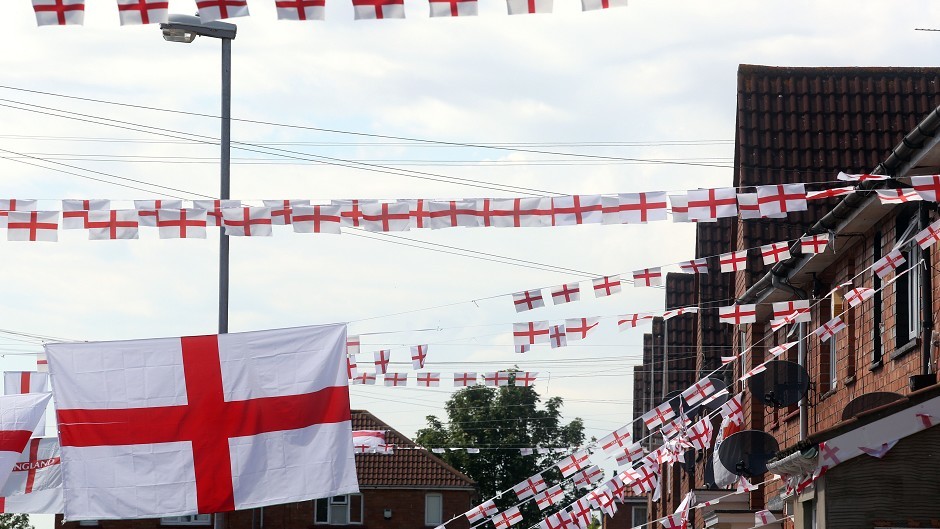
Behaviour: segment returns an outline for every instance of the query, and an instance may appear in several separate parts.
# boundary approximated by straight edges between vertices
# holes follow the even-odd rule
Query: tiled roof
[[[417,446],[414,442],[366,410],[351,410],[352,430],[387,430],[386,442],[400,448],[396,449],[394,454],[356,454],[356,466],[360,487],[439,488],[475,488],[476,484],[467,476],[426,450]]]

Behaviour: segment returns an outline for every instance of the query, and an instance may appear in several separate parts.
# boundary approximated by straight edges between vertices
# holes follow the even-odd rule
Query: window
[[[882,281],[876,274],[872,274],[872,287],[875,291],[873,297],[872,324],[871,328],[872,336],[872,366],[876,366],[881,364],[884,350],[882,335],[884,331],[883,322],[882,290]],[[881,232],[875,232],[873,236],[873,258],[872,263],[876,262],[882,258],[882,236]]]
[[[916,338],[919,332],[921,271],[919,265],[920,253],[915,240],[911,240],[905,244],[898,247],[906,262],[899,267],[897,271],[898,278],[895,283],[896,323],[895,348],[900,348]],[[907,241],[915,231],[918,223],[915,209],[906,214],[899,215],[896,222],[897,242]]]
[[[363,502],[360,494],[345,495],[319,499],[315,501],[314,516],[314,522],[318,524],[341,525],[362,525]]]
[[[97,526],[99,525],[98,520],[94,519],[96,520],[80,520],[79,523],[80,526]]]
[[[839,344],[842,341],[848,342],[847,338],[848,332],[844,331],[830,338],[828,375],[829,377],[829,388],[831,389],[836,387],[838,379],[838,358],[840,350]],[[846,307],[843,294],[840,290],[835,290],[831,297],[831,318],[840,317],[844,322],[848,319],[846,314],[842,314]]]
[[[632,527],[637,527],[642,526],[647,524],[647,505],[635,504],[632,510]]]
[[[739,380],[748,371],[747,364],[747,355],[743,354],[747,349],[747,335],[746,331],[739,331],[739,353],[741,353],[740,368]],[[741,381],[741,391],[746,391],[746,385],[745,381]]]
[[[425,495],[425,525],[436,527],[442,523],[442,495],[438,493],[430,493]]]
[[[200,526],[207,526],[211,525],[211,514],[199,514],[197,515],[193,515],[169,517],[161,518],[161,525],[177,525]]]

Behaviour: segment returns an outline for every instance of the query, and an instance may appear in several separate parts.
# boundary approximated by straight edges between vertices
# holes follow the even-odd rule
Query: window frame
[[[212,526],[212,514],[197,514],[195,515],[189,515],[166,517],[160,517],[160,525],[175,526]]]
[[[922,278],[921,273],[921,267],[917,265],[922,256],[915,240],[911,239],[905,244],[896,247],[905,259],[905,263],[896,271],[898,277],[895,281],[895,350],[900,349],[918,338],[920,331],[920,311],[921,305],[920,290]],[[896,244],[905,240],[915,231],[919,224],[919,219],[915,208],[897,216],[895,225],[896,233]]]
[[[443,523],[443,495],[440,493],[425,493],[425,516],[424,525],[430,527],[437,527]],[[438,502],[437,509],[437,520],[431,520],[429,515],[431,514],[429,507],[429,502],[432,498],[436,498]]]
[[[636,503],[633,507],[631,511],[631,519],[632,523],[631,527],[637,527],[642,526],[647,524],[648,514],[648,505]],[[642,519],[638,520],[637,517],[638,512],[643,512]]]
[[[362,494],[348,494],[313,500],[314,505],[313,520],[314,525],[334,525],[336,526],[363,525],[364,507],[364,502]],[[344,523],[336,523],[333,519],[333,508],[345,506],[346,515]],[[359,501],[358,516],[358,521],[353,521],[353,496],[357,496]],[[320,502],[325,502],[325,521],[320,521],[318,516],[321,512],[322,507]]]

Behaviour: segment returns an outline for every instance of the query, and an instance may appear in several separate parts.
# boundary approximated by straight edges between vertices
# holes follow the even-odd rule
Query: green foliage
[[[447,451],[441,457],[476,481],[484,498],[490,498],[535,474],[561,456],[562,454],[521,456],[520,447],[571,447],[580,445],[584,440],[583,423],[579,417],[564,425],[561,421],[562,398],[554,396],[545,401],[543,409],[539,409],[540,397],[532,387],[520,387],[510,386],[498,388],[472,386],[457,391],[445,405],[449,422],[444,424],[435,416],[427,416],[428,427],[418,431],[416,440],[420,445],[431,448],[444,447],[482,447],[480,454],[468,454],[463,451]],[[545,477],[558,480],[557,469],[542,473]],[[507,501],[515,498],[503,497]]]
[[[24,514],[0,514],[0,529],[34,529],[32,525],[30,524],[28,515]]]

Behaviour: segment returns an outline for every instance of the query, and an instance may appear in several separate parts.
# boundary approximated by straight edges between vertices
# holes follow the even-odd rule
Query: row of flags
[[[84,25],[85,0],[31,0],[38,26],[57,25]],[[134,25],[164,23],[168,21],[169,5],[168,0],[116,0],[120,25]],[[279,20],[325,20],[325,0],[273,0]],[[201,22],[249,16],[249,9],[247,0],[195,0]],[[405,19],[404,0],[352,0],[356,20],[365,19]],[[477,16],[478,12],[478,0],[429,0],[431,17]],[[506,0],[509,15],[551,13],[553,9],[553,0]],[[582,11],[588,11],[627,6],[627,0],[581,0]]]
[[[785,216],[789,212],[806,210],[807,200],[837,196],[854,192],[854,186],[837,193],[830,189],[815,195],[803,191],[804,183],[758,187],[757,194],[737,193],[735,188],[691,190],[684,194],[667,196],[667,192],[623,193],[615,195],[574,195],[554,197],[494,198],[447,200],[410,199],[387,202],[376,200],[334,200],[327,204],[313,204],[308,199],[262,200],[263,206],[243,205],[240,200],[195,200],[190,204],[180,200],[134,200],[134,209],[113,209],[109,199],[63,199],[60,210],[39,210],[36,199],[0,199],[0,227],[8,228],[8,241],[56,241],[58,230],[88,229],[90,239],[137,239],[141,227],[156,227],[161,238],[206,238],[206,227],[222,227],[229,236],[271,236],[274,225],[291,225],[294,232],[340,234],[343,227],[379,232],[397,232],[415,229],[439,229],[461,227],[545,227],[590,224],[643,224],[666,219],[668,211],[675,222],[709,222],[739,214],[744,219]],[[746,197],[755,196],[755,210],[748,209]],[[766,194],[761,198],[764,187],[773,189],[775,194]],[[924,190],[918,196],[935,196]],[[695,262],[688,264],[695,271]]]
[[[525,387],[532,386],[537,378],[539,372],[509,371],[499,371],[478,374],[474,372],[452,373],[451,378],[454,387],[465,387],[478,385],[481,377],[484,386],[493,387],[504,387],[508,386]],[[415,376],[415,382],[418,387],[439,387],[442,380],[442,374],[438,372],[417,372]],[[387,372],[382,375],[383,385],[387,387],[394,387],[407,386],[410,378],[408,373]],[[375,385],[379,375],[375,373],[364,372],[355,374],[349,378],[351,385]]]

